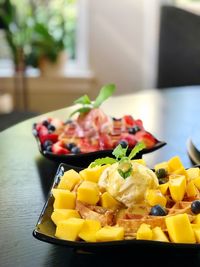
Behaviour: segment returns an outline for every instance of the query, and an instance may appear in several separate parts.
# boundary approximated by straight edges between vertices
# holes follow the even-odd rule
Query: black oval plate
[[[53,244],[69,247],[74,249],[78,251],[91,252],[99,252],[117,249],[126,249],[124,250],[130,249],[133,251],[138,250],[142,252],[145,250],[152,250],[157,253],[159,249],[160,250],[177,250],[181,249],[187,250],[187,254],[189,250],[193,251],[200,251],[200,244],[196,244],[176,243],[155,241],[137,240],[124,240],[120,241],[98,242],[71,241],[63,240],[59,239],[55,237],[55,232],[56,228],[54,224],[51,219],[51,215],[53,211],[53,204],[54,198],[51,193],[53,188],[57,186],[63,173],[68,170],[72,168],[77,171],[79,171],[83,168],[68,165],[64,163],[60,164],[56,173],[52,187],[50,191],[46,202],[42,210],[34,230],[33,231],[33,236],[38,240]],[[196,166],[199,167],[199,165]]]
[[[71,165],[83,167],[83,168],[89,166],[90,163],[96,159],[99,158],[108,156],[109,157],[115,157],[111,154],[113,150],[97,150],[99,151],[85,153],[75,154],[57,155],[51,152],[46,151],[42,149],[41,143],[38,137],[34,135],[36,139],[40,153],[45,157],[56,162],[61,163],[66,163]],[[142,158],[142,155],[145,154],[152,152],[159,149],[167,144],[166,142],[157,140],[157,142],[154,146],[154,147],[148,149],[144,149],[136,155],[136,159]]]

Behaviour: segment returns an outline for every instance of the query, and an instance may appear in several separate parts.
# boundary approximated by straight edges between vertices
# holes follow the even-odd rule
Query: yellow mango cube
[[[104,192],[101,196],[100,198],[101,206],[108,209],[117,209],[120,205],[120,203],[111,196],[108,192]]]
[[[184,167],[183,166],[181,167],[180,168],[175,170],[172,172],[173,174],[184,175],[186,177],[187,177],[187,173]]]
[[[83,181],[79,187],[78,186],[77,193],[77,200],[80,200],[81,202],[85,202],[85,203],[94,205],[98,202],[100,197],[100,192],[97,183],[89,181]]]
[[[168,174],[169,171],[168,162],[164,161],[164,162],[159,163],[154,166],[155,171],[157,171],[159,169],[165,169]]]
[[[153,237],[152,229],[151,231],[150,225],[146,224],[147,223],[142,223],[139,227],[136,233],[136,239],[141,240],[152,240],[152,235]]]
[[[178,201],[182,201],[183,198],[185,194],[186,190],[186,177],[183,175],[179,175],[174,177],[173,175],[171,176],[170,174],[169,181],[169,188],[172,199],[176,202]]]
[[[78,235],[80,238],[87,242],[96,242],[96,233],[101,227],[101,225],[99,221],[95,220],[86,219],[84,222],[83,227],[82,226],[81,230]]]
[[[165,220],[167,228],[168,233],[171,241],[175,243],[196,243],[194,233],[187,214],[185,212],[184,214],[180,214],[172,216],[166,217]]]
[[[198,194],[198,190],[194,184],[193,180],[191,180],[191,182],[190,180],[186,186],[186,193],[188,197],[193,197],[197,195]]]
[[[187,174],[188,180],[192,180],[199,177],[200,175],[200,173],[199,168],[195,167],[191,167],[193,168],[190,168],[186,170]]]
[[[101,166],[89,167],[80,171],[79,173],[82,178],[83,179],[87,181],[89,181],[93,182],[98,183],[100,175],[101,175],[104,170],[105,169],[110,165],[103,165]]]
[[[148,190],[147,191],[146,196],[146,200],[150,206],[159,205],[164,206],[162,207],[166,206],[167,200],[165,196],[163,195],[159,189],[150,189]]]
[[[200,243],[200,228],[193,228],[194,233],[195,237],[197,243]]]
[[[160,184],[159,184],[158,188],[164,196],[166,194],[169,187],[169,183],[167,182],[168,183]]]
[[[71,169],[71,170],[66,171],[63,176],[62,176],[57,188],[60,189],[66,189],[71,191],[74,187],[77,184],[81,181],[81,177],[78,172],[74,171],[76,170]]]
[[[130,161],[135,162],[143,165],[146,166],[146,163],[144,159],[135,159]]]
[[[124,238],[124,229],[123,227],[113,226],[106,226],[104,227],[103,227],[99,230],[96,233],[95,237],[97,242],[103,242],[112,241],[123,240]]]
[[[69,219],[61,221],[59,221],[57,226],[56,229],[55,235],[57,238],[66,240],[75,241],[78,239],[79,232],[80,232],[82,228],[84,223],[84,219],[78,218],[69,218]]]
[[[52,192],[55,199],[53,205],[54,209],[74,209],[75,207],[75,199],[76,197],[74,192],[70,192],[69,190],[59,189],[54,189],[56,188],[52,189]]]
[[[69,209],[55,209],[52,214],[51,217],[52,221],[57,225],[59,221],[65,220],[69,218],[80,218],[80,216],[77,210]]]
[[[169,240],[165,233],[164,232],[161,228],[162,227],[156,226],[158,227],[154,227],[152,230],[152,240],[156,241],[169,242]]]
[[[200,214],[197,214],[195,217],[194,221],[192,222],[195,224],[200,225]]]
[[[175,156],[170,159],[168,161],[169,172],[173,172],[177,170],[178,169],[183,168],[181,167],[185,168],[184,167],[181,160],[179,156]]]
[[[198,189],[199,191],[200,189],[200,177],[198,177],[193,180],[193,181],[195,185]]]

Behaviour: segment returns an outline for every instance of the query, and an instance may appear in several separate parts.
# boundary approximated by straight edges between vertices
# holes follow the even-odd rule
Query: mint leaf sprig
[[[100,91],[98,95],[94,101],[91,100],[88,95],[84,95],[74,101],[74,104],[79,104],[83,106],[79,108],[72,112],[69,117],[71,117],[75,114],[77,113],[81,114],[89,112],[91,109],[100,107],[103,102],[111,96],[114,92],[116,88],[114,84],[108,84],[104,86],[103,86]]]
[[[125,179],[131,175],[132,169],[131,159],[135,157],[137,153],[138,153],[144,149],[146,147],[144,143],[142,142],[138,142],[132,150],[128,156],[126,155],[128,148],[128,146],[125,148],[122,147],[120,143],[115,149],[114,149],[112,153],[115,157],[115,158],[108,157],[96,159],[95,161],[91,163],[89,167],[93,167],[100,166],[107,164],[112,164],[118,162],[119,162],[119,164],[118,171],[122,178],[123,177]]]

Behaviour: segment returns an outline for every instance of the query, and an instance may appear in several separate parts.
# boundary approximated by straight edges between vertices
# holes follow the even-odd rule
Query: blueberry
[[[125,140],[120,140],[118,144],[119,144],[123,147],[121,148],[126,148],[128,146],[128,142]]]
[[[67,149],[71,151],[72,148],[77,146],[76,145],[75,143],[67,143],[66,146]]]
[[[167,175],[167,171],[163,168],[159,168],[161,169],[157,169],[155,173],[158,179],[165,178]]]
[[[49,124],[49,121],[48,120],[44,120],[42,123],[42,125],[46,126],[47,128]]]
[[[129,128],[128,132],[131,134],[135,134],[137,132],[141,130],[139,126],[136,125],[134,126],[130,128]]]
[[[80,148],[76,146],[74,147],[72,147],[71,152],[74,154],[79,154],[80,152]]]
[[[37,123],[33,123],[33,124],[32,128],[35,129],[37,125]]]
[[[112,117],[112,120],[115,121],[121,121],[123,119],[119,118]]]
[[[200,212],[200,200],[197,200],[193,201],[191,205],[191,209],[194,214],[199,214]]]
[[[157,216],[163,216],[167,215],[167,213],[165,209],[165,208],[160,205],[156,205],[152,207],[150,211],[150,215]]]
[[[45,150],[45,151],[50,152],[52,152],[52,145],[50,145],[46,147]]]
[[[55,126],[51,124],[49,124],[48,127],[49,132],[52,132],[56,130]]]
[[[32,130],[33,135],[37,137],[38,135],[38,131],[35,129]]]
[[[52,146],[53,142],[50,140],[46,140],[43,145],[44,149],[45,149],[45,151],[48,146]]]

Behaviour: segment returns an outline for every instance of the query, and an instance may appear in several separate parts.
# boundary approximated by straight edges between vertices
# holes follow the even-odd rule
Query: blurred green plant
[[[75,58],[75,46],[76,24],[77,17],[75,5],[77,0],[19,0],[21,1],[13,0],[0,0],[0,18],[4,25],[7,41],[11,49],[15,65],[18,66],[23,59],[26,65],[30,65],[38,68],[39,59],[42,57],[48,58],[51,62],[56,62],[59,52],[66,50],[70,58]]]

